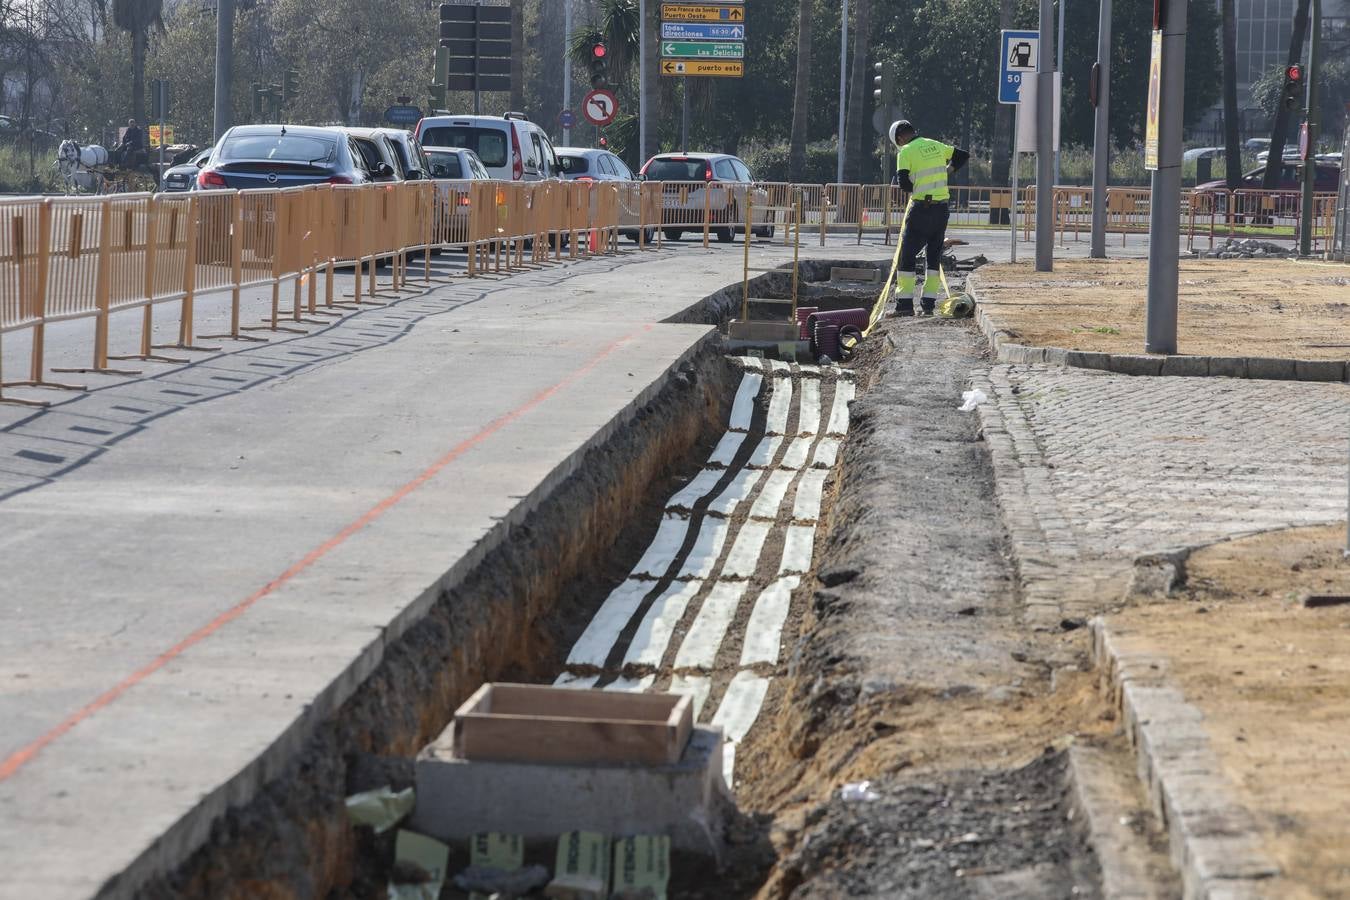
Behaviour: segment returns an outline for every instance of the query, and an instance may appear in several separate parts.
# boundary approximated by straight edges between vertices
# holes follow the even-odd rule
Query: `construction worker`
[[[907,120],[898,120],[891,125],[888,138],[898,147],[896,173],[893,181],[911,195],[901,239],[900,273],[895,316],[914,316],[913,296],[917,278],[917,259],[920,251],[926,252],[926,272],[921,303],[924,315],[933,315],[941,282],[939,272],[949,214],[948,176],[962,167],[970,159],[967,151],[927,138],[918,137],[915,127]]]

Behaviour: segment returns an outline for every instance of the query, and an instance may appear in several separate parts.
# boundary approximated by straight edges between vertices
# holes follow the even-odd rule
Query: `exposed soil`
[[[1168,677],[1203,714],[1210,740],[1242,803],[1265,832],[1266,845],[1296,897],[1350,897],[1350,758],[1346,752],[1346,723],[1350,718],[1350,604],[1306,609],[1301,600],[1307,593],[1350,596],[1350,563],[1344,558],[1345,528],[1337,526],[1279,531],[1214,545],[1191,554],[1187,564],[1188,583],[1179,597],[1129,610],[1112,618],[1112,627],[1155,638],[1159,653],[1168,657]]]
[[[1350,360],[1350,266],[1272,259],[1240,260],[1182,260],[1180,264],[1178,347],[1184,354],[1232,357],[1277,357],[1317,360]],[[976,289],[981,305],[1021,344],[1115,353],[1142,353],[1146,317],[1147,261],[1143,260],[1057,260],[1054,273],[1035,273],[1031,263],[986,265],[977,272]]]

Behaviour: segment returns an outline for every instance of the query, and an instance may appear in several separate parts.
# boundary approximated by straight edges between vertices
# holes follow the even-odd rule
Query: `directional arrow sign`
[[[686,42],[666,41],[661,44],[661,53],[663,57],[685,58],[730,59],[744,59],[744,44],[740,42],[713,42],[691,41]]]
[[[676,22],[708,22],[739,23],[744,22],[745,14],[743,6],[717,5],[700,5],[664,3],[661,9],[662,20]]]
[[[746,38],[746,26],[742,24],[731,25],[715,24],[689,24],[670,22],[663,22],[661,29],[661,38],[665,41],[688,41],[692,40],[723,41],[740,41]]]
[[[660,66],[662,76],[701,76],[724,77],[742,77],[744,73],[744,63],[740,61],[685,60],[663,59]]]

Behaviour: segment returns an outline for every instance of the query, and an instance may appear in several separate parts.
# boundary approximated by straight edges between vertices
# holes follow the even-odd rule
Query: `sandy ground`
[[[1240,260],[1182,260],[1180,264],[1178,347],[1181,354],[1350,360],[1350,266],[1274,259]],[[1144,344],[1147,273],[1146,260],[1057,260],[1054,273],[1035,273],[1030,263],[988,265],[977,271],[977,292],[982,305],[1000,326],[1016,333],[1018,343],[1113,353],[1142,353]]]
[[[1275,532],[1213,546],[1190,557],[1186,597],[1139,608],[1115,618],[1116,623],[1150,630],[1170,658],[1170,675],[1190,703],[1202,709],[1213,746],[1239,795],[1265,832],[1268,851],[1277,859],[1296,897],[1350,897],[1350,725],[1350,605],[1308,609],[1300,602],[1305,593],[1350,595],[1350,564],[1343,556],[1345,528],[1337,526]]]

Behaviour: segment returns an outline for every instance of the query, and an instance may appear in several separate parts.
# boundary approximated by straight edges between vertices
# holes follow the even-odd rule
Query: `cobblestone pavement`
[[[1114,605],[1128,586],[1135,557],[1282,527],[1335,522],[1345,518],[1349,385],[1211,378],[1147,378],[1060,367],[998,365],[972,379],[991,399],[978,410],[993,457],[999,498],[1015,550],[1030,625],[1056,629],[1065,618],[1084,618]]]

